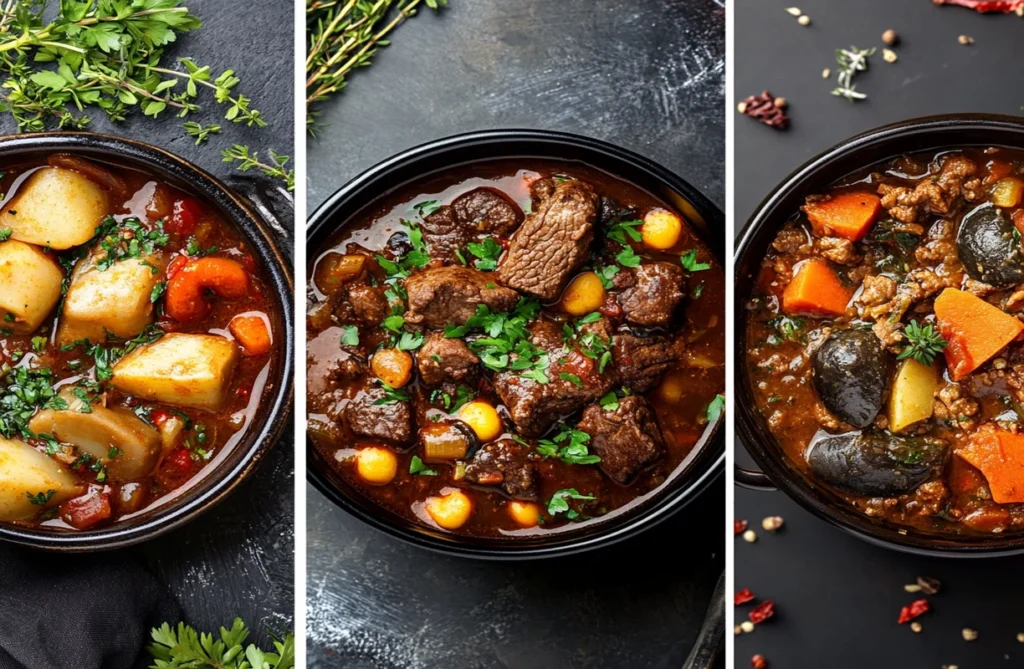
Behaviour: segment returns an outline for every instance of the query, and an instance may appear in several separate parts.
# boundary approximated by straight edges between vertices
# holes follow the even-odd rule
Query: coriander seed
[[[883,43],[889,46],[893,46],[897,44],[899,40],[897,33],[893,29],[888,29],[883,33],[882,38]]]
[[[757,537],[756,533],[752,530],[747,530],[743,535],[743,539],[749,543],[753,543],[757,541]]]
[[[978,631],[970,628],[964,628],[962,631],[962,635],[964,640],[970,642],[975,641],[978,637]]]

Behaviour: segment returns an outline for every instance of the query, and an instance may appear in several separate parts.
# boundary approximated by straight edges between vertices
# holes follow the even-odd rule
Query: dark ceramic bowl
[[[711,202],[678,176],[645,158],[601,141],[569,134],[527,130],[498,130],[472,133],[438,140],[402,153],[383,162],[354,179],[328,199],[311,217],[306,236],[311,259],[346,222],[359,220],[359,213],[378,199],[412,181],[461,165],[502,158],[538,158],[583,163],[624,179],[656,195],[685,214],[720,262],[724,257],[725,228],[723,215]],[[650,528],[684,507],[724,471],[724,433],[718,426],[670,486],[623,515],[548,538],[507,540],[483,539],[442,533],[413,523],[374,504],[336,474],[307,439],[308,478],[315,487],[344,510],[388,534],[426,548],[453,555],[502,560],[549,557],[574,553],[614,543]]]
[[[62,132],[0,137],[0,161],[21,161],[58,152],[71,154],[125,168],[137,168],[201,198],[237,228],[263,266],[278,312],[276,331],[282,334],[276,343],[265,399],[244,439],[234,447],[226,460],[208,471],[193,488],[147,511],[99,529],[80,531],[67,531],[0,524],[0,540],[56,551],[95,551],[113,549],[145,541],[185,524],[223,499],[246,478],[289,427],[292,396],[294,336],[290,260],[278,247],[290,247],[291,213],[278,221],[270,190],[257,181],[241,181],[239,187],[248,193],[244,198],[207,172],[160,148],[131,140],[98,134]]]
[[[782,452],[754,401],[750,379],[742,353],[748,349],[746,305],[753,292],[759,266],[778,230],[802,206],[806,194],[820,192],[847,174],[901,154],[970,146],[1000,146],[1024,148],[1024,118],[972,114],[921,118],[890,125],[858,135],[822,153],[791,174],[763,201],[745,227],[735,253],[735,331],[738,373],[735,393],[736,435],[763,471],[735,470],[736,483],[756,489],[780,489],[817,516],[866,541],[889,548],[919,554],[960,557],[1009,555],[1024,553],[1024,535],[954,536],[920,531],[861,514],[831,490],[799,471]]]

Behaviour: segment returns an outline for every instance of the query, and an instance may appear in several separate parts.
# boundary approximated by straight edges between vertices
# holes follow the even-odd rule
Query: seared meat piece
[[[461,339],[447,338],[441,333],[437,332],[428,335],[423,345],[415,355],[422,382],[427,386],[434,387],[446,381],[457,383],[468,382],[475,378],[480,360]]]
[[[939,174],[929,177],[917,184],[914,188],[881,184],[877,190],[882,197],[882,205],[891,216],[904,223],[916,223],[923,211],[943,215],[948,214],[956,208],[958,199],[963,196],[970,200],[977,199],[977,179],[969,179],[979,170],[974,162],[962,156],[952,154],[943,161]]]
[[[620,291],[617,300],[625,315],[627,322],[645,327],[666,326],[670,323],[674,311],[684,296],[681,289],[684,277],[681,267],[665,262],[655,262],[642,265],[634,270],[620,271],[613,279],[613,286]]]
[[[479,485],[500,485],[506,494],[514,498],[529,500],[536,500],[538,495],[537,486],[537,475],[535,465],[541,458],[534,449],[510,439],[503,439],[486,445],[479,449],[466,468],[466,480]]]
[[[510,311],[521,297],[514,291],[496,284],[492,274],[460,266],[450,266],[415,273],[404,281],[408,296],[408,312],[404,315],[407,323],[424,325],[432,329],[439,329],[449,325],[461,325],[474,315],[478,304],[485,304],[494,312]]]
[[[548,354],[550,363],[546,375],[550,381],[546,384],[521,376],[521,372],[506,371],[494,375],[494,386],[502,401],[507,407],[517,429],[523,436],[536,437],[547,431],[555,421],[582,408],[607,393],[616,382],[610,368],[604,374],[598,373],[598,361],[587,357],[578,351],[568,349],[563,343],[561,329],[552,322],[539,321],[531,327],[531,342]],[[565,374],[571,378],[562,378],[560,374]],[[575,382],[578,377],[580,385]]]
[[[682,339],[672,336],[660,336],[640,337],[630,334],[621,333],[615,335],[613,343],[613,357],[622,384],[637,393],[644,393],[654,387],[660,379],[683,355],[685,345]]]
[[[445,205],[441,207],[435,212],[425,217],[420,227],[424,240],[427,244],[431,258],[448,263],[457,262],[456,252],[472,239],[472,230],[460,221],[453,207]]]
[[[343,323],[354,323],[372,326],[377,326],[390,314],[390,309],[382,288],[371,286],[361,281],[343,285],[333,298],[336,302],[334,313],[338,320]]]
[[[617,200],[607,197],[600,197],[598,221],[601,227],[608,227],[614,224],[626,221],[638,219],[638,213],[635,208],[621,205]]]
[[[343,411],[343,416],[349,427],[356,435],[401,444],[407,444],[412,440],[414,433],[412,409],[410,402],[402,401],[386,404],[374,404],[386,397],[384,390],[373,383],[368,383],[357,395],[349,400]]]
[[[460,224],[472,232],[496,235],[507,235],[516,229],[524,217],[518,206],[503,194],[493,189],[484,187],[475,189],[460,196],[452,202],[452,207]]]
[[[557,182],[552,178],[546,177],[534,181],[530,186],[531,200],[535,208],[542,202],[553,195]]]
[[[557,185],[551,197],[542,202],[537,210],[528,217],[513,237],[497,271],[498,277],[505,285],[545,301],[553,301],[559,297],[570,277],[586,258],[593,235],[593,226],[597,215],[598,197],[590,185],[579,181],[566,181]]]
[[[597,404],[587,407],[577,428],[591,436],[590,449],[601,458],[599,466],[606,475],[619,484],[626,485],[641,471],[661,456],[665,448],[663,437],[652,409],[642,397],[633,395],[621,399],[615,411],[607,411]]]

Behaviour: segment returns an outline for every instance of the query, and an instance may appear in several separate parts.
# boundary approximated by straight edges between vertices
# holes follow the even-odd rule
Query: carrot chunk
[[[958,381],[972,372],[995,355],[1024,331],[1024,323],[978,297],[955,288],[946,288],[935,301],[934,309],[940,332],[948,344],[944,352],[953,380]]]
[[[258,356],[265,355],[270,352],[272,345],[271,335],[263,318],[255,315],[240,315],[234,317],[229,324],[229,330],[241,346],[246,356]]]
[[[971,436],[965,445],[956,450],[957,455],[981,471],[987,480],[991,491],[993,500],[999,504],[1024,503],[1024,434],[1014,434],[987,426],[984,426]]]
[[[879,197],[870,193],[849,192],[836,195],[827,200],[806,203],[803,210],[807,215],[817,236],[833,236],[858,241],[865,236],[878,217],[881,210],[881,202]]]
[[[844,314],[853,292],[847,288],[825,260],[813,259],[803,263],[784,291],[782,308],[785,313],[791,315],[805,314],[815,316],[838,316]]]

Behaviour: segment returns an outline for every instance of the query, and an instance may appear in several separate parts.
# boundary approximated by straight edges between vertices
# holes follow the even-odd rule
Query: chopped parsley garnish
[[[774,328],[782,339],[788,341],[803,343],[805,337],[802,332],[806,324],[806,320],[802,317],[798,317],[779,316],[769,320],[768,325]]]
[[[725,396],[719,393],[709,404],[706,410],[706,418],[708,423],[712,424],[716,423],[724,410],[725,402]]]
[[[405,351],[412,351],[420,347],[425,342],[425,335],[418,333],[402,332],[401,336],[397,344],[397,349]]]
[[[344,345],[353,346],[358,346],[360,341],[359,336],[359,330],[357,326],[353,325],[341,325],[342,332],[341,341]]]
[[[426,476],[437,476],[438,472],[432,469],[428,468],[419,456],[413,455],[410,461],[409,470],[410,474]]]
[[[465,385],[460,384],[456,389],[456,395],[454,399],[447,393],[437,388],[431,392],[430,401],[433,404],[442,404],[445,410],[452,414],[458,411],[461,407],[475,398],[476,394],[473,389]]]
[[[611,391],[599,399],[599,404],[605,411],[615,411],[619,406],[619,400],[617,394],[613,391]]]
[[[485,271],[492,271],[496,269],[498,265],[498,259],[502,254],[505,249],[492,238],[488,237],[481,243],[472,242],[468,243],[466,247],[469,252],[478,259],[474,261],[475,268]]]
[[[167,287],[167,282],[163,281],[155,284],[151,292],[150,297],[150,302],[155,304],[165,292]]]
[[[219,246],[213,246],[207,249],[203,250],[194,236],[190,236],[187,241],[186,246],[186,254],[193,258],[200,258],[215,253],[219,250]]]
[[[641,257],[637,255],[632,247],[627,245],[616,255],[616,260],[620,265],[631,268],[637,268],[641,263]]]
[[[104,252],[95,265],[97,270],[104,271],[120,261],[137,258],[153,254],[157,248],[163,248],[169,241],[169,236],[164,232],[162,219],[149,228],[136,217],[127,218],[119,223],[109,215],[97,229],[100,249]]]
[[[596,498],[591,495],[583,495],[573,488],[556,491],[549,502],[547,508],[549,514],[553,516],[561,513],[565,513],[566,518],[570,520],[576,520],[580,515],[576,510],[570,507],[568,500],[592,500]]]
[[[616,223],[609,227],[606,236],[611,239],[623,245],[627,244],[627,236],[635,242],[641,241],[642,236],[638,228],[642,225],[643,221],[639,220],[633,220]]]
[[[904,333],[908,343],[904,349],[896,358],[900,360],[912,357],[923,365],[931,365],[937,355],[944,350],[948,343],[932,325],[920,325],[916,320],[912,320],[905,328]]]
[[[568,381],[579,387],[583,386],[582,380],[576,375],[568,373],[559,373],[559,378],[563,380]]]
[[[424,218],[435,213],[442,207],[438,200],[429,200],[414,204],[412,208],[416,211],[418,215]]]
[[[25,492],[31,504],[41,506],[47,504],[52,498],[56,494],[56,490],[51,489],[44,492],[39,492],[35,494]]]
[[[558,433],[551,439],[539,439],[536,448],[537,453],[546,458],[556,457],[568,464],[577,464],[584,465],[595,464],[601,461],[601,457],[589,453],[588,444],[591,438],[589,434],[563,425]]]
[[[609,265],[599,269],[595,269],[595,272],[599,278],[603,286],[606,290],[613,287],[612,280],[615,275],[621,270],[617,265]]]
[[[13,230],[9,228],[5,229],[0,229],[0,242],[3,242],[9,240],[13,234]]]
[[[384,392],[384,397],[373,402],[375,406],[396,404],[401,401],[410,401],[411,397],[405,392],[399,389],[395,389],[381,379],[377,379],[381,385]]]
[[[680,256],[680,260],[683,267],[688,272],[693,273],[710,269],[710,263],[703,263],[697,262],[697,249],[691,249]]]
[[[52,372],[48,369],[27,369],[22,367],[8,370],[0,383],[0,435],[8,439],[16,437],[32,438],[36,436],[28,428],[29,421],[38,408],[48,408],[58,410],[67,409],[67,402],[58,396],[53,387],[54,380]]]

